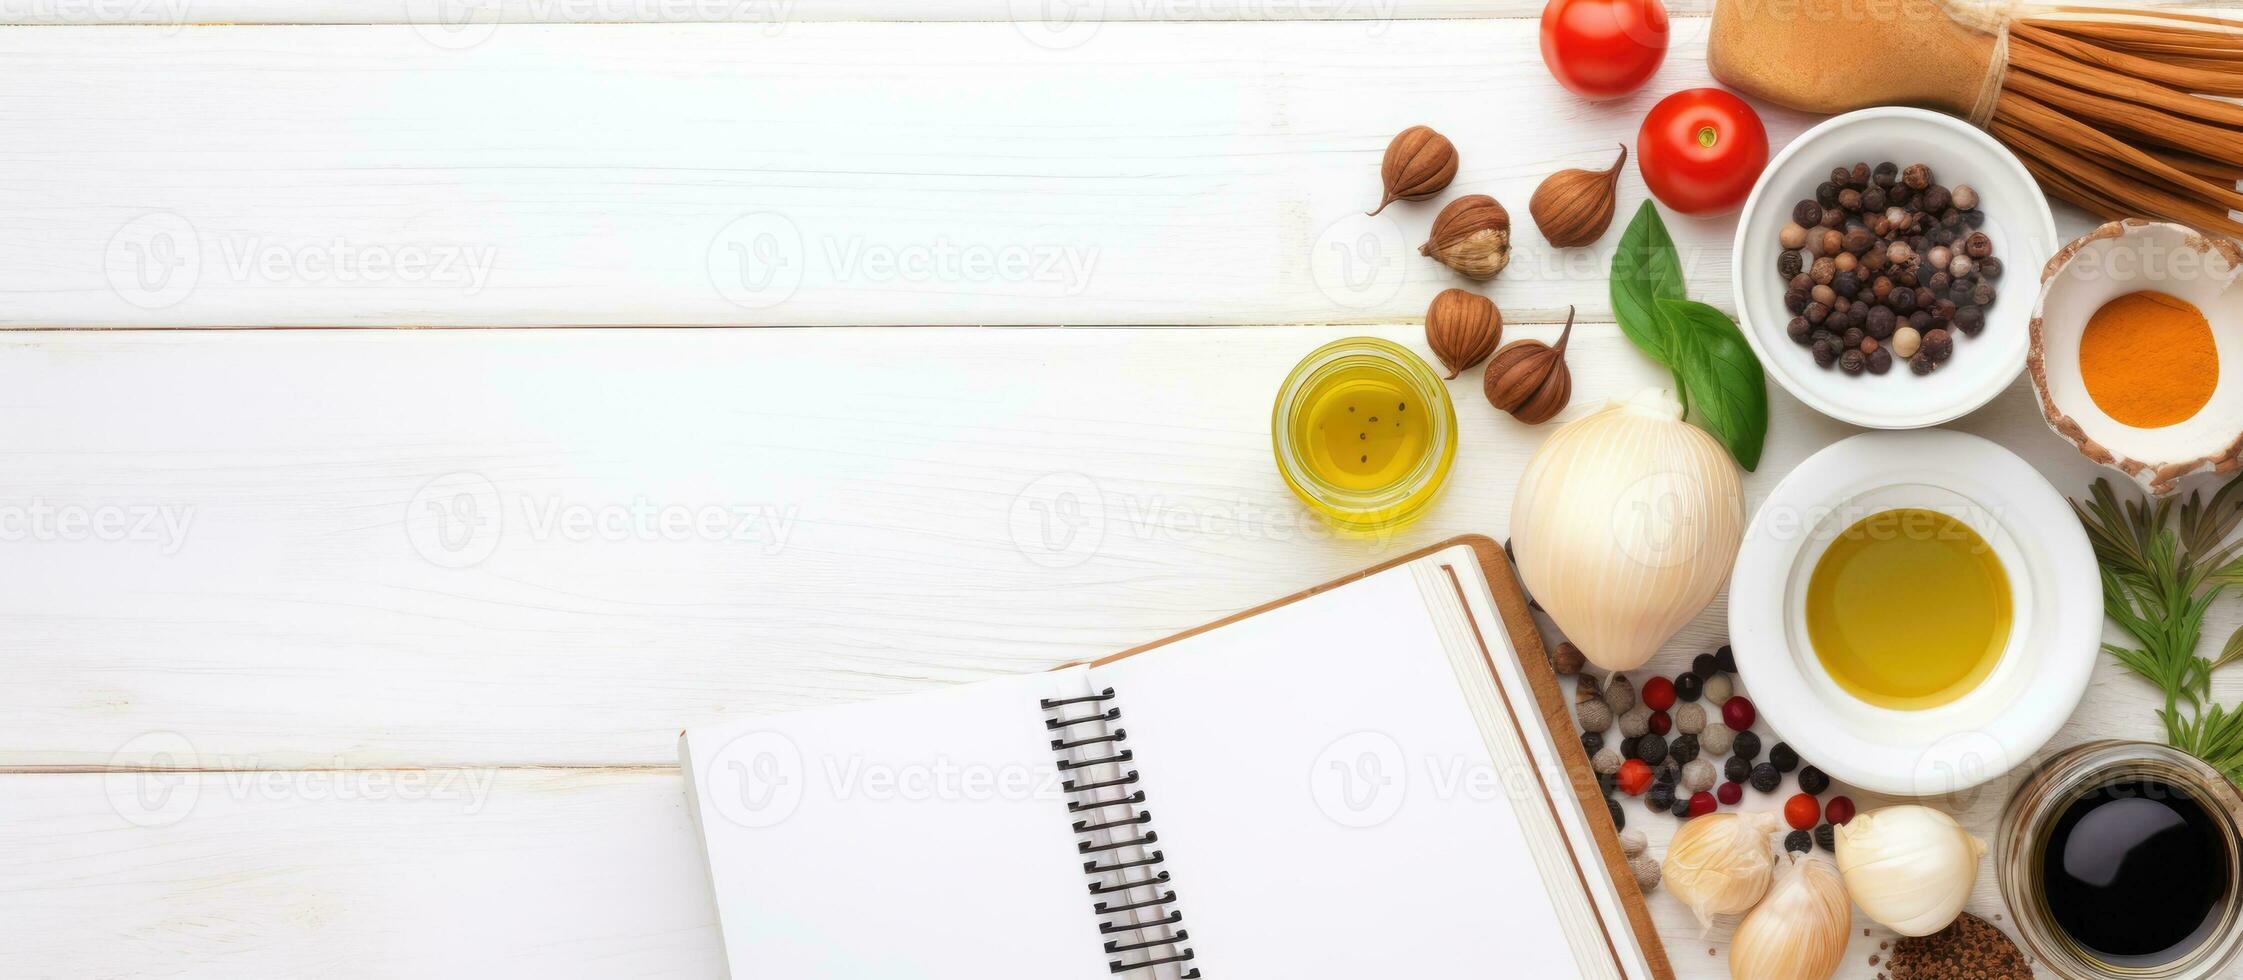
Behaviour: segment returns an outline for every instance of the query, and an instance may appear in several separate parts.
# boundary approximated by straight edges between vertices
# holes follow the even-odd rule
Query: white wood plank
[[[1609,246],[1558,253],[1544,246],[1524,211],[1533,186],[1550,171],[1608,161],[1660,93],[1704,82],[1701,20],[1678,21],[1675,53],[1644,94],[1594,106],[1561,92],[1540,63],[1532,20],[1336,23],[1111,23],[1080,47],[1047,50],[1005,23],[801,23],[774,37],[749,25],[518,26],[464,51],[435,46],[411,27],[50,28],[0,31],[0,126],[22,135],[0,161],[0,325],[1136,324],[1386,322],[1418,316],[1438,289],[1468,283],[1415,252],[1441,202],[1399,204],[1373,219],[1379,157],[1392,133],[1419,121],[1442,127],[1461,146],[1465,167],[1450,194],[1492,192],[1514,210],[1519,248],[1491,293],[1516,321],[1604,315]],[[1673,222],[1708,300],[1725,304],[1731,220]],[[1793,112],[1766,112],[1779,144],[1809,122]],[[1646,195],[1632,167],[1621,185],[1628,210]]]
[[[723,967],[705,876],[675,771],[470,771],[0,775],[0,849],[10,868],[0,899],[7,941],[0,949],[0,972],[15,978],[142,977],[714,977]]]
[[[489,770],[44,774],[0,774],[0,853],[21,856],[0,894],[0,919],[10,926],[0,963],[10,977],[258,977],[717,976],[722,964],[706,882],[675,770]],[[1692,980],[1726,979],[1731,921],[1705,932],[1677,898],[1658,890],[1648,901],[1678,976]],[[1857,913],[1839,979],[1870,980],[1894,936]],[[2006,781],[1951,807],[1971,830],[1989,840],[2010,787]],[[1975,913],[2008,927],[1989,859],[1969,905]],[[1630,820],[1662,855],[1677,823],[1630,802]],[[1775,805],[1756,794],[1749,807]]]
[[[135,739],[153,731],[185,734],[200,766],[231,768],[670,762],[678,727],[725,716],[865,697],[1047,666],[1156,638],[1459,532],[1504,533],[1515,479],[1543,433],[1497,415],[1468,380],[1451,385],[1466,437],[1447,497],[1421,524],[1387,542],[1334,541],[1293,502],[1268,459],[1269,401],[1286,370],[1312,347],[1353,329],[1279,327],[1168,331],[919,329],[466,331],[259,331],[13,334],[1,338],[0,530],[17,538],[0,570],[0,614],[9,624],[9,683],[0,686],[0,768],[158,763]],[[2065,491],[2082,491],[2093,470],[2043,427],[2022,385],[1960,426],[2027,453]],[[1575,414],[1661,378],[1606,325],[1574,337]],[[1846,432],[1777,393],[1767,459],[1746,485],[1757,500],[1800,458]],[[2148,732],[2148,693],[2105,669],[2093,716]],[[1670,648],[1678,664],[1722,635],[1719,604]],[[730,515],[704,532],[675,526],[713,506]],[[1419,327],[1369,330],[1421,348]],[[2225,602],[2210,627],[2217,639],[2238,620]],[[562,522],[607,517],[607,530]]]

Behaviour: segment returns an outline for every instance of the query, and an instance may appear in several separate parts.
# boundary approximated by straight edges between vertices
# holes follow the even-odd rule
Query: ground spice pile
[[[2219,362],[2208,319],[2192,304],[2159,291],[2137,291],[2109,300],[2091,317],[2082,335],[2079,352],[2083,380],[2093,402],[2115,421],[2138,428],[2158,428],[2187,420],[2206,405],[2218,383]]]
[[[1894,946],[1888,966],[1890,980],[2033,980],[2033,973],[2020,949],[2000,930],[1979,917],[1965,913],[1946,929],[1927,937],[1900,939]]]

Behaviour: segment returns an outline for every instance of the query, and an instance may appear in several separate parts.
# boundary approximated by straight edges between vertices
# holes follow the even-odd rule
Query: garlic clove
[[[1714,916],[1746,912],[1758,903],[1768,889],[1773,866],[1773,855],[1769,838],[1783,823],[1775,814],[1766,812],[1738,813],[1714,813],[1689,820],[1671,839],[1662,869],[1664,886],[1691,908],[1703,926],[1710,926]]]
[[[1486,297],[1460,289],[1450,288],[1438,293],[1427,309],[1425,327],[1428,344],[1449,371],[1448,378],[1453,379],[1488,356],[1500,339],[1502,318],[1497,306]]]
[[[1627,147],[1623,144],[1617,161],[1607,170],[1570,169],[1557,172],[1544,180],[1530,200],[1530,214],[1550,245],[1563,248],[1585,246],[1598,240],[1609,227],[1616,209],[1617,183],[1627,156]]]
[[[1451,141],[1429,127],[1417,124],[1404,130],[1391,140],[1382,162],[1381,171],[1384,195],[1378,207],[1367,214],[1376,215],[1395,200],[1420,200],[1433,196],[1448,186],[1458,168],[1459,157]]]
[[[1852,910],[1841,874],[1826,861],[1807,855],[1789,852],[1777,863],[1768,892],[1740,924],[1732,939],[1728,961],[1732,980],[1826,980],[1836,973],[1846,951]]]
[[[1491,280],[1507,266],[1510,255],[1510,221],[1507,210],[1489,195],[1467,195],[1451,202],[1436,216],[1429,239],[1420,249],[1421,254],[1434,258],[1458,272],[1476,280]]]
[[[1986,846],[1946,813],[1919,805],[1899,805],[1863,813],[1834,830],[1838,867],[1854,900],[1868,917],[1904,936],[1921,937],[1946,929],[1961,913],[1975,883]]]

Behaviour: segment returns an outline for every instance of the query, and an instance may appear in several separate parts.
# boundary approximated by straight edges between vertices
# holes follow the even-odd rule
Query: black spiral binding
[[[1053,751],[1061,756],[1057,766],[1066,777],[1061,786],[1072,798],[1066,806],[1078,839],[1078,853],[1089,858],[1083,866],[1102,936],[1123,936],[1103,943],[1113,975],[1195,960],[1176,900],[1162,852],[1149,846],[1159,841],[1143,790],[1136,788],[1140,772],[1120,767],[1134,759],[1133,751],[1123,746],[1129,735],[1117,724],[1122,718],[1113,687],[1096,694],[1073,698],[1041,700]],[[1136,912],[1166,911],[1161,918],[1137,922]],[[1182,980],[1196,980],[1203,975],[1196,967],[1187,967]],[[1114,767],[1105,773],[1089,771],[1105,766]],[[1090,757],[1076,759],[1077,750]]]

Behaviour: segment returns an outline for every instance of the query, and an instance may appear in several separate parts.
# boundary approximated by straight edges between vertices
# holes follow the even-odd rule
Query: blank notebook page
[[[1495,765],[1412,566],[1402,566],[1235,623],[1092,669],[1091,684],[1115,687],[1184,919],[1199,966],[1210,979],[1617,975],[1613,962],[1578,961],[1513,807],[1545,806],[1532,773]]]
[[[731,974],[741,980],[924,978],[947,980],[1060,980],[1109,976],[1056,767],[1039,700],[1086,694],[1083,668],[995,680],[926,694],[690,730],[685,749]]]

